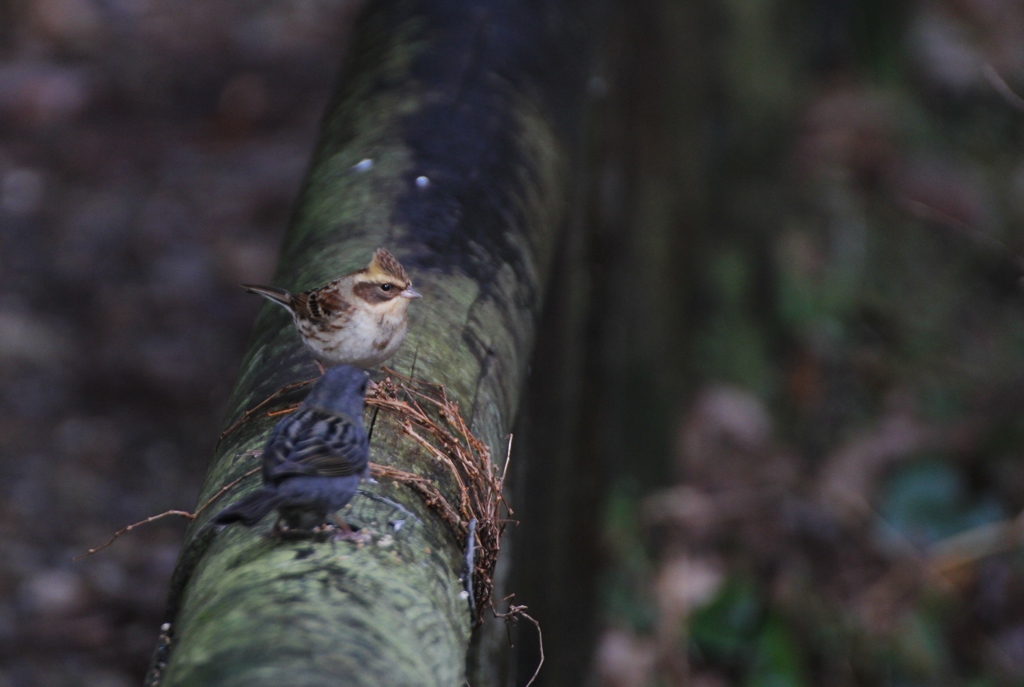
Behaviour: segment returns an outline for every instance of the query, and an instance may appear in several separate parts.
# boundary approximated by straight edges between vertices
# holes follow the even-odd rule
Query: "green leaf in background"
[[[933,680],[944,674],[948,674],[948,648],[946,647],[943,626],[947,620],[939,607],[921,607],[909,615],[901,624],[901,629],[896,636],[900,659],[903,668],[919,679]]]
[[[609,567],[600,578],[600,591],[603,608],[616,623],[628,626],[638,633],[651,632],[656,623],[657,613],[647,581],[652,575],[652,563],[643,546],[638,523],[638,487],[634,482],[627,480],[613,488],[606,502],[604,534],[606,543],[616,559],[616,565]]]
[[[881,541],[897,546],[904,545],[907,540],[917,545],[926,545],[977,526],[1002,519],[1005,515],[999,504],[992,497],[971,501],[963,476],[952,466],[935,458],[909,464],[896,472],[882,490],[879,510],[884,523],[880,532]]]
[[[770,617],[762,628],[756,640],[755,656],[744,687],[802,687],[807,684],[804,656],[800,646],[782,619],[777,617]]]
[[[697,348],[701,371],[709,378],[732,383],[753,390],[763,396],[770,396],[777,385],[776,374],[769,362],[764,334],[750,302],[753,283],[750,265],[742,254],[732,251],[719,256],[709,267],[707,276],[719,305],[698,336]]]
[[[749,579],[735,578],[726,583],[722,589],[710,603],[696,611],[691,617],[689,629],[692,640],[698,649],[715,657],[727,659],[743,658],[740,653],[749,648],[751,640],[755,633],[761,616],[761,602],[757,595],[757,589]]]

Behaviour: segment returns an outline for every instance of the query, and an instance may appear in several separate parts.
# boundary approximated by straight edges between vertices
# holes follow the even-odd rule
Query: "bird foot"
[[[352,543],[361,548],[363,546],[372,542],[372,535],[362,530],[352,530],[344,531],[336,529],[332,537],[334,541],[340,541]]]
[[[285,541],[301,541],[305,540],[326,541],[333,532],[334,528],[332,526],[324,524],[310,529],[294,527],[296,528],[289,527],[283,520],[278,519],[268,536]]]
[[[361,546],[372,541],[372,537],[362,529],[357,527],[353,527],[336,515],[331,517],[334,522],[334,526],[325,523],[322,527],[327,527],[333,530],[333,539],[336,541],[347,541]]]

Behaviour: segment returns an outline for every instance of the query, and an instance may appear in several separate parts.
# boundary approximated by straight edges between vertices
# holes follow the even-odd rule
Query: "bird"
[[[401,263],[386,249],[378,248],[367,266],[317,288],[294,294],[284,289],[270,286],[243,284],[243,288],[284,307],[289,311],[302,340],[321,368],[344,364],[366,369],[375,368],[393,355],[405,340],[408,329],[407,309],[411,301],[423,297],[412,288],[411,281]]]
[[[273,531],[312,531],[332,516],[339,528],[347,532],[351,530],[334,514],[353,498],[361,481],[369,472],[368,440],[363,417],[364,398],[369,374],[348,364],[327,368],[295,412],[278,422],[271,433],[262,454],[263,487],[228,506],[210,520],[213,525],[226,525],[237,522],[251,528],[276,508],[279,515]]]

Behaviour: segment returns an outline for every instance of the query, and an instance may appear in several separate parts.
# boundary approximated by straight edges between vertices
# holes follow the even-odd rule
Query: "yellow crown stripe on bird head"
[[[398,282],[404,287],[410,281],[404,268],[398,260],[387,250],[383,248],[378,248],[366,269],[367,276],[374,280],[381,279],[390,279]]]

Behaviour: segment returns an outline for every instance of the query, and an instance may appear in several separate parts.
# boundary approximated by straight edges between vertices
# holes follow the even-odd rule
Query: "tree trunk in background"
[[[364,265],[376,246],[387,246],[404,263],[425,299],[412,305],[409,338],[391,365],[400,372],[443,385],[500,463],[519,400],[560,227],[566,221],[573,163],[581,134],[586,55],[583,24],[572,1],[383,0],[370,3],[355,27],[353,58],[327,117],[313,165],[284,245],[274,284],[296,291],[313,287]],[[419,515],[423,525],[407,524],[388,546],[275,541],[262,536],[270,521],[253,531],[234,526],[214,536],[197,536],[206,518],[259,482],[256,475],[206,511],[189,532],[172,584],[169,603],[170,643],[159,650],[148,684],[173,685],[462,685],[471,619],[459,579],[463,554],[453,535],[409,490],[383,483],[377,488]],[[284,310],[269,305],[262,311],[227,414],[230,421],[283,385],[311,377],[315,371]],[[274,418],[250,420],[221,444],[199,499],[201,503],[253,467]],[[370,460],[432,475],[421,451],[390,424],[378,422],[373,433]],[[347,519],[378,533],[388,530],[389,508],[357,496]],[[485,639],[473,684],[494,683],[493,644]],[[267,409],[298,400],[300,392]]]
[[[591,670],[595,640],[609,600],[601,598],[601,573],[606,559],[604,506],[614,485],[648,486],[665,482],[673,428],[689,351],[683,314],[694,264],[699,263],[698,241],[706,215],[708,67],[708,3],[610,0],[592,4],[597,66],[592,77],[587,167],[578,193],[587,203],[559,252],[524,405],[515,445],[528,459],[516,460],[516,565],[511,586],[543,625],[546,658],[540,684],[563,686],[582,684]],[[539,658],[531,627],[525,626],[518,637],[518,684],[523,685]]]

